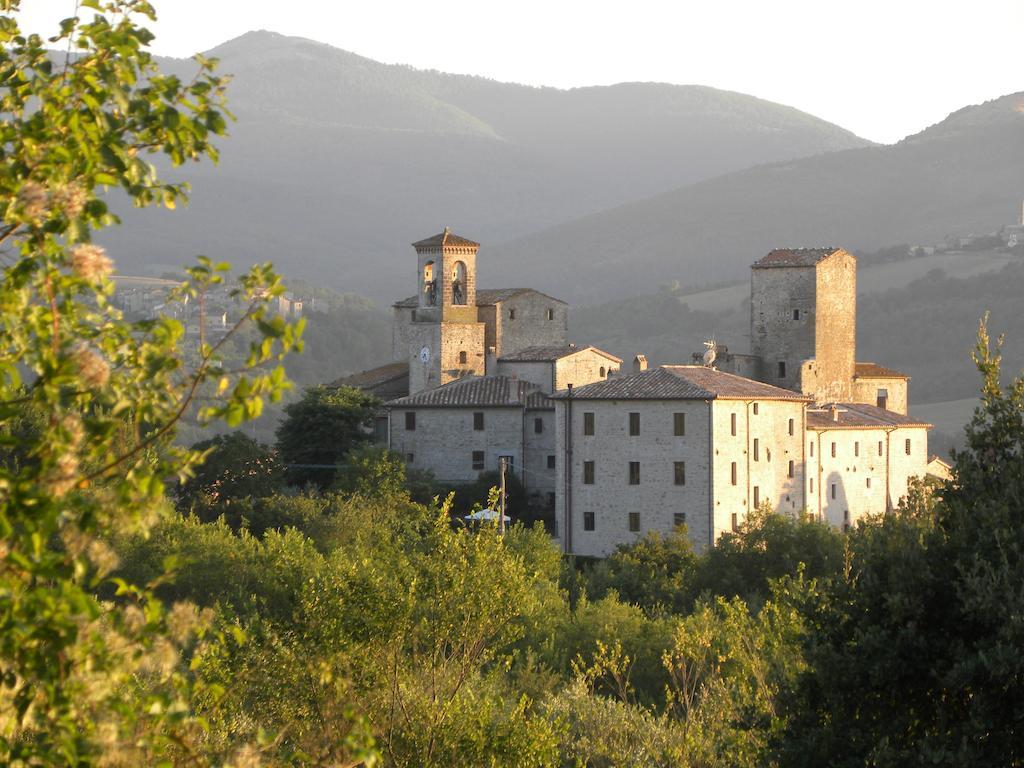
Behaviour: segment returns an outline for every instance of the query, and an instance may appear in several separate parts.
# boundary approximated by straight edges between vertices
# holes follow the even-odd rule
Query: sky
[[[801,109],[877,142],[891,143],[930,126],[955,110],[1024,89],[1019,37],[1024,26],[1024,0],[858,0],[619,0],[431,0],[152,0],[158,12],[154,53],[186,57],[257,28],[309,38],[377,60],[532,85],[565,88],[639,81],[697,84],[741,92]],[[50,32],[61,18],[74,14],[75,0],[22,0],[22,28],[29,31]]]

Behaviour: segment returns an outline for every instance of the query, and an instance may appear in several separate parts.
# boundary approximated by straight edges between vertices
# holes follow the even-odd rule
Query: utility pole
[[[499,461],[500,467],[500,499],[498,525],[499,534],[504,534],[505,530],[506,491],[506,481],[507,457],[501,456]]]

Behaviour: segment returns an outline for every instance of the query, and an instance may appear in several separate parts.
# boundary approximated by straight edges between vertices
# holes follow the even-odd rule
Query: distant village
[[[650,367],[641,353],[628,362],[600,349],[569,343],[566,302],[527,287],[484,289],[477,284],[478,243],[447,230],[413,244],[418,280],[416,293],[394,304],[393,363],[340,379],[333,385],[356,387],[386,402],[377,422],[377,438],[405,460],[410,469],[428,471],[442,484],[471,484],[482,472],[509,471],[517,477],[533,506],[553,513],[555,533],[565,553],[601,557],[651,531],[669,532],[682,525],[698,549],[713,546],[721,534],[735,530],[759,506],[791,514],[806,513],[843,529],[865,516],[894,509],[915,478],[944,475],[948,467],[928,454],[928,425],[908,416],[908,375],[856,358],[856,257],[841,248],[776,249],[751,264],[751,350],[734,354],[710,341],[696,363]]]

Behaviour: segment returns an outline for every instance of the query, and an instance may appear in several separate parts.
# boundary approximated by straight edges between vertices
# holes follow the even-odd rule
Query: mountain
[[[869,251],[897,243],[937,243],[948,235],[989,232],[1016,221],[1024,186],[1024,92],[954,112],[945,120],[894,145],[865,147],[764,165],[693,184],[674,191],[589,215],[519,239],[496,249],[497,283],[510,278],[514,271],[535,274],[544,269],[544,289],[578,303],[649,293],[660,284],[676,281],[691,286],[745,278],[748,265],[774,247],[832,245]]]
[[[565,90],[530,87],[381,63],[313,41],[254,31],[208,52],[222,61],[218,70],[234,76],[228,92],[229,107],[238,118],[221,144],[220,166],[205,164],[174,171],[193,183],[192,205],[175,213],[123,210],[125,226],[105,238],[123,271],[161,272],[203,253],[240,264],[271,259],[286,273],[388,300],[408,292],[411,251],[407,244],[448,225],[488,246],[578,217],[753,165],[868,145],[850,132],[794,109],[740,94],[703,87],[642,83]],[[190,61],[162,60],[162,66],[186,76],[195,67]],[[542,276],[536,272],[516,277],[529,284]]]

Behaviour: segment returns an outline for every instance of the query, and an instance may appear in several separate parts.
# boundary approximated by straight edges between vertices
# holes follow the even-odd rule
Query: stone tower
[[[841,248],[776,249],[751,266],[751,353],[761,359],[761,381],[811,395],[818,402],[852,400],[856,342],[856,258]]]
[[[483,375],[485,370],[484,324],[479,322],[476,301],[476,257],[480,244],[454,234],[446,227],[442,233],[412,244],[417,254],[418,301],[406,330],[407,353],[410,366],[410,394],[436,387],[467,375]]]

